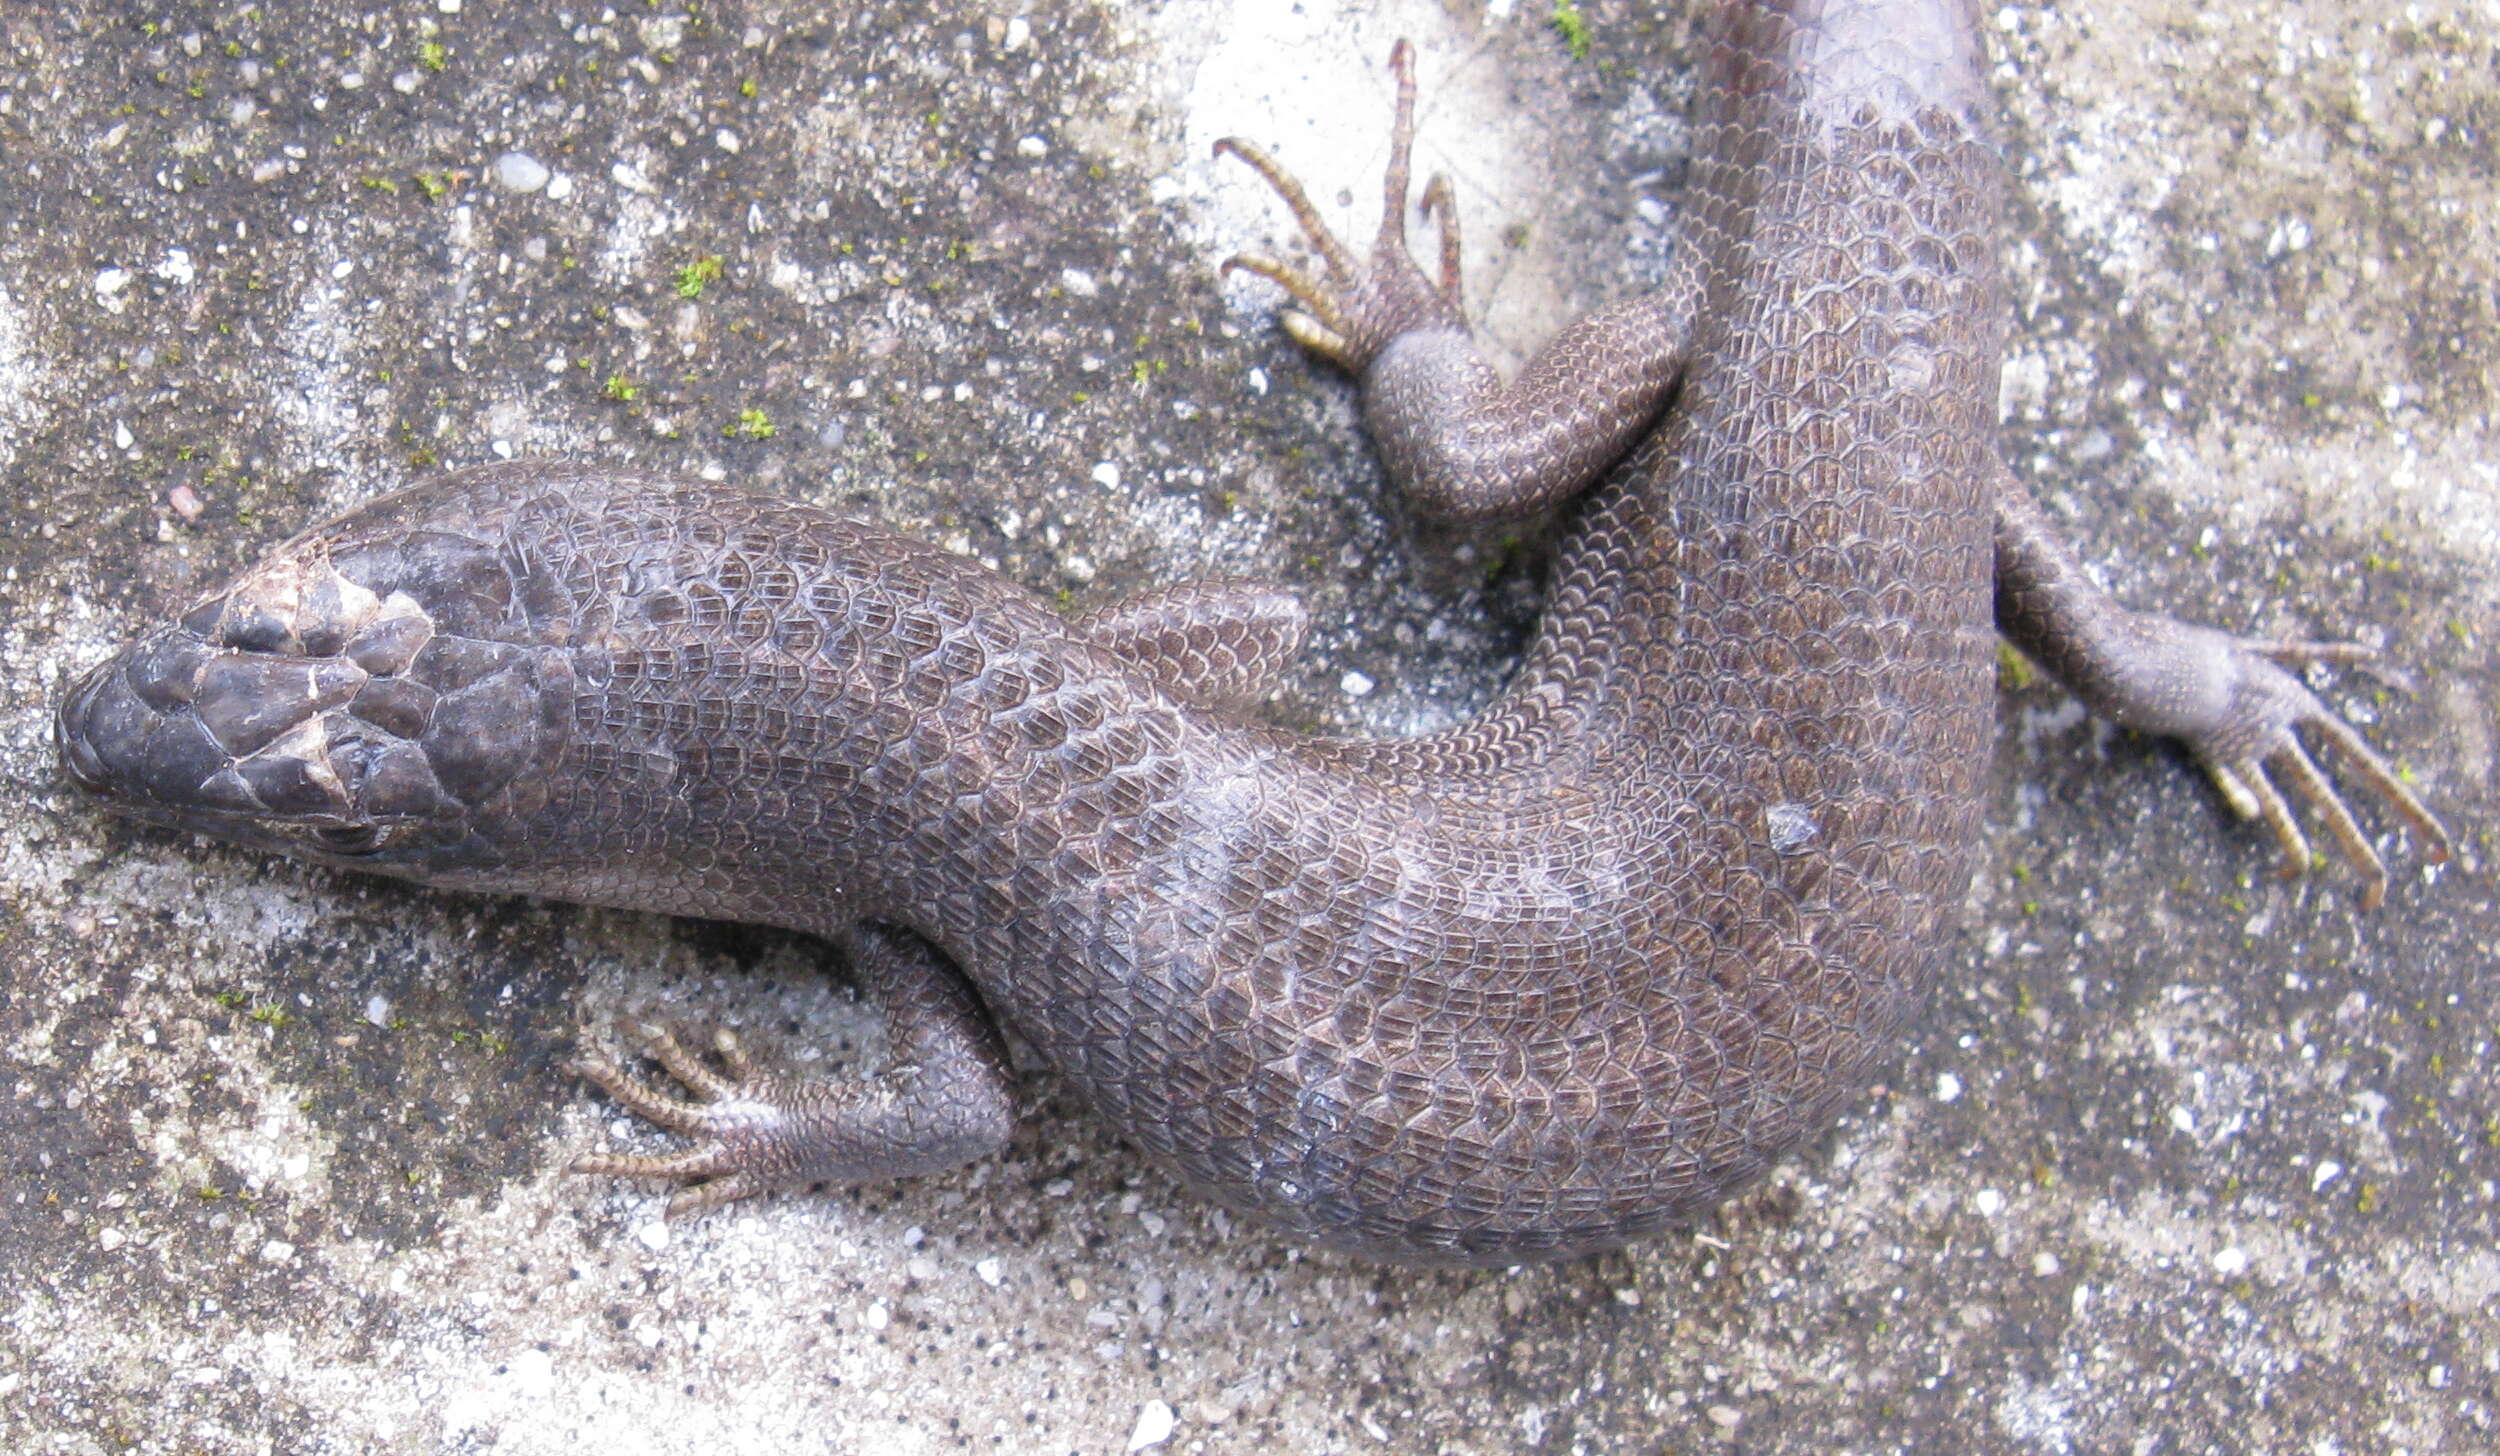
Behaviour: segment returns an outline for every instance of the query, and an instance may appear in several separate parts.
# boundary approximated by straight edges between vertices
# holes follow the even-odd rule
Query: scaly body
[[[939,1167],[997,1145],[1011,1126],[991,1018],[1009,1025],[1116,1125],[1202,1192],[1302,1237],[1392,1258],[1502,1262],[1603,1248],[1692,1215],[1825,1125],[1898,1039],[1966,886],[1988,721],[1992,614],[2110,710],[2188,735],[2270,812],[2263,771],[2317,705],[2262,657],[2212,633],[2122,612],[2094,594],[2006,484],[1994,454],[2000,185],[1971,12],[1960,0],[1714,5],[1682,262],[1667,289],[1573,328],[1508,388],[1476,362],[1455,312],[1455,260],[1436,286],[1398,248],[1410,106],[1402,106],[1385,251],[1362,269],[1323,235],[1328,280],[1250,258],[1304,303],[1296,334],[1360,372],[1391,466],[1446,511],[1529,511],[1602,475],[1562,532],[1544,623],[1513,686],[1465,728],[1409,742],[1312,741],[1226,711],[1292,643],[1294,614],[1253,593],[1174,594],[1074,623],[976,565],[889,534],[723,488],[570,466],[501,466],[450,476],[321,528],[75,688],[61,717],[72,772],[135,813],[412,878],[848,934],[855,925],[896,1006],[897,1069],[846,1088],[716,1074],[664,1041],[662,1059],[710,1103],[660,1099],[602,1062],[592,1072],[634,1107],[709,1141],[683,1158],[593,1160],[618,1171],[720,1176],[697,1205],[781,1182]],[[2438,845],[2436,825],[2360,751],[2362,767]]]

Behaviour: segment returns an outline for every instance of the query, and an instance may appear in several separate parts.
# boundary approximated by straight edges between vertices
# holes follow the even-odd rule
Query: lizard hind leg
[[[1444,174],[1431,177],[1420,199],[1421,211],[1439,230],[1438,277],[1429,275],[1409,252],[1405,215],[1412,175],[1416,98],[1413,48],[1401,40],[1391,56],[1398,89],[1381,223],[1370,258],[1359,261],[1318,215],[1300,184],[1262,149],[1235,137],[1215,148],[1246,161],[1284,202],[1322,264],[1316,274],[1258,251],[1238,254],[1223,266],[1270,279],[1292,298],[1281,325],[1300,344],[1359,377],[1366,423],[1388,471],[1422,514],[1445,521],[1482,523],[1523,519],[1583,489],[1618,460],[1657,415],[1687,355],[1704,278],[1697,248],[1679,250],[1660,285],[1621,300],[1561,327],[1507,385],[1472,335],[1462,312],[1460,228],[1452,185]]]
[[[798,1078],[759,1071],[735,1037],[724,1031],[714,1038],[726,1075],[686,1049],[666,1028],[644,1028],[645,1051],[695,1098],[672,1096],[596,1053],[580,1058],[574,1069],[644,1121],[696,1140],[694,1147],[670,1155],[592,1154],[570,1165],[575,1173],[674,1179],[686,1184],[667,1204],[666,1217],[680,1220],[765,1191],[820,1183],[877,1181],[936,1172],[995,1153],[1010,1139],[1015,1119],[1011,1077],[1002,1045],[968,986],[929,944],[905,933],[863,926],[857,937],[857,965],[882,996],[887,1022],[888,1064],[873,1076],[839,1079]]]
[[[2370,790],[2410,828],[2425,862],[2444,863],[2453,850],[2451,834],[2401,775],[2293,674],[2308,663],[2367,663],[2377,653],[2355,643],[2246,638],[2152,612],[2125,608],[2094,583],[2022,485],[2000,467],[1996,484],[1996,615],[2000,630],[2093,710],[2123,725],[2180,739],[2195,755],[2235,813],[2262,822],[2275,842],[2279,872],[2288,879],[2309,871],[2314,855],[2286,789],[2320,818],[2337,848],[2362,879],[2361,909],[2377,909],[2389,885],[2388,869],[2339,791],[2295,730],[2311,733],[2337,770]]]

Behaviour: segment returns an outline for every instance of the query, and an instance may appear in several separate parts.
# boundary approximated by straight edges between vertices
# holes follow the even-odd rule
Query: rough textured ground
[[[1428,160],[1460,178],[1477,290],[1504,347],[1531,348],[1555,313],[1655,276],[1672,226],[1690,53],[1684,8],[1585,1],[1585,60],[1527,7],[1037,3],[1027,12],[916,5],[116,4],[0,6],[0,769],[0,1446],[16,1452],[635,1451],[1168,1451],[2469,1452],[2500,1442],[2500,1113],[2491,878],[2476,865],[2402,874],[2384,912],[2360,917],[2343,874],[2286,886],[2175,752],[2087,725],[2045,684],[2007,692],[1988,845],[1949,976],[1895,1073],[1820,1149],[1689,1236],[1561,1269],[1417,1276],[1296,1252],[1197,1207],[1033,1075],[1027,1127],[1007,1159],[909,1185],[769,1200],[662,1234],[653,1190],[563,1175],[617,1120],[560,1066],[630,1012],[732,1022],[797,1056],[842,1055],[874,1030],[812,944],[780,936],[369,884],[101,821],[54,782],[47,715],[63,676],[278,537],[418,471],[519,452],[713,472],[924,533],[1071,600],[1215,572],[1283,576],[1309,593],[1324,629],[1280,715],[1395,732],[1449,721],[1495,683],[1533,607],[1535,542],[1421,530],[1384,499],[1343,391],[1272,331],[1263,293],[1213,277],[1228,247],[1280,235],[1274,209],[1204,152],[1226,130],[1268,139],[1368,230],[1394,34],[1424,44]],[[2410,768],[2478,857],[2489,858],[2500,515],[2492,362],[2500,329],[2500,58],[2489,0],[2149,0],[1993,11],[2019,194],[2008,448],[2118,589],[2232,626],[2379,640],[2418,691],[2347,674],[2333,697]],[[517,149],[555,185],[502,190],[494,159]]]

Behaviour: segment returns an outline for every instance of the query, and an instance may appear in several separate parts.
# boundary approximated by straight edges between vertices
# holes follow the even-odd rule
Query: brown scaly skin
[[[1281,190],[1323,256],[1322,277],[1250,257],[1301,305],[1295,336],[1359,374],[1387,460],[1436,510],[1517,514],[1590,486],[1563,533],[1543,627],[1513,685],[1481,718],[1449,733],[1395,743],[1305,739],[1239,720],[1223,706],[1262,693],[1300,638],[1300,611],[1261,587],[1184,588],[1070,620],[976,565],[891,534],[715,485],[541,462],[455,473],[322,526],[73,686],[58,717],[65,766],[111,805],[142,817],[437,885],[516,891],[852,936],[889,1006],[893,1063],[877,1077],[830,1085],[773,1078],[724,1045],[725,1075],[661,1035],[652,1053],[699,1101],[668,1098],[600,1058],[583,1070],[625,1105],[696,1142],[682,1155],[584,1159],[584,1169],[696,1180],[671,1207],[684,1212],[789,1183],[925,1172],[999,1147],[1014,1117],[996,1026],[1011,1027],[1115,1125],[1204,1194],[1307,1240],[1405,1261],[1504,1263],[1599,1250],[1691,1217],[1826,1125],[1898,1039],[1966,885],[1987,732],[1991,615],[2098,707],[2195,744],[2232,796],[2299,843],[2269,769],[2320,812],[2377,900],[2386,872],[2292,734],[2308,724],[2443,857],[2437,821],[2276,663],[2349,655],[2301,644],[2256,645],[2116,607],[2091,588],[1995,459],[2000,179],[1968,0],[1734,0],[1711,8],[1682,268],[1670,289],[1574,326],[1506,387],[1467,344],[1445,187],[1425,192],[1446,227],[1437,278],[1408,260],[1401,235],[1414,93],[1405,49],[1383,244],[1362,264],[1325,233],[1277,166],[1230,143]]]

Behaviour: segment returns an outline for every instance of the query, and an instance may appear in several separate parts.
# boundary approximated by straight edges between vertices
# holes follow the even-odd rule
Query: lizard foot
[[[2262,820],[2277,842],[2280,874],[2294,878],[2310,869],[2314,855],[2275,776],[2320,817],[2343,856],[2363,877],[2361,909],[2376,909],[2384,899],[2388,881],[2387,866],[2362,831],[2344,798],[2294,733],[2302,725],[2317,736],[2338,768],[2374,790],[2411,826],[2429,863],[2445,863],[2453,850],[2448,831],[2396,771],[2349,725],[2297,679],[2291,670],[2314,663],[2350,664],[2375,658],[2375,650],[2356,643],[2245,639],[2205,627],[2153,618],[2214,667],[2228,706],[2199,726],[2176,730],[2198,756],[2224,798],[2241,817]]]
[[[771,1175],[791,1160],[773,1155],[782,1111],[768,1080],[758,1076],[741,1043],[726,1029],[715,1034],[714,1047],[729,1071],[725,1077],[689,1051],[664,1027],[640,1027],[646,1051],[668,1074],[703,1099],[697,1102],[669,1096],[596,1053],[579,1058],[571,1069],[598,1086],[626,1110],[659,1127],[706,1140],[696,1148],[670,1155],[592,1154],[574,1160],[569,1171],[583,1174],[713,1180],[688,1187],[670,1199],[666,1213],[671,1220],[687,1217],[766,1191],[786,1180]]]
[[[579,1058],[574,1069],[629,1111],[655,1125],[698,1141],[686,1151],[663,1155],[590,1154],[570,1165],[578,1173],[674,1179],[689,1184],[668,1201],[666,1218],[681,1219],[776,1188],[881,1180],[936,1172],[997,1152],[1012,1136],[1015,1119],[1011,1078],[1003,1049],[963,980],[925,942],[901,932],[863,926],[858,937],[859,968],[884,993],[889,1065],[876,1075],[836,1080],[804,1079],[760,1073],[733,1034],[718,1032],[713,1043],[726,1073],[692,1053],[663,1027],[640,1028],[647,1054],[700,1101],[669,1095],[596,1053]]]
[[[1416,94],[1412,45],[1400,39],[1390,55],[1398,91],[1382,217],[1370,260],[1360,263],[1320,217],[1298,181],[1261,148],[1242,138],[1218,140],[1215,153],[1235,155],[1254,169],[1282,199],[1325,266],[1321,278],[1264,253],[1244,253],[1228,259],[1223,268],[1251,273],[1278,283],[1301,307],[1284,313],[1281,326],[1299,343],[1358,376],[1394,337],[1422,330],[1468,331],[1460,309],[1460,239],[1452,190],[1445,175],[1431,178],[1420,200],[1422,214],[1440,228],[1440,277],[1436,284],[1408,252],[1404,215],[1410,189]]]

